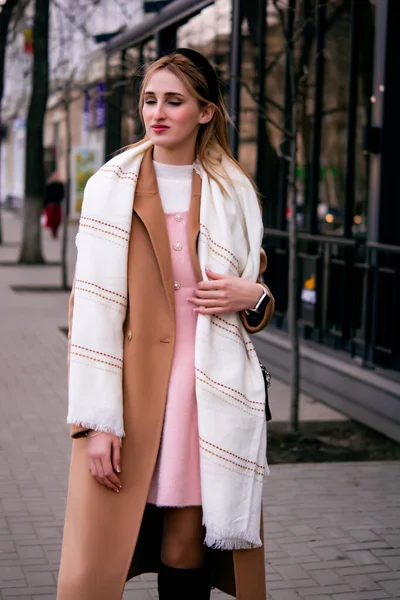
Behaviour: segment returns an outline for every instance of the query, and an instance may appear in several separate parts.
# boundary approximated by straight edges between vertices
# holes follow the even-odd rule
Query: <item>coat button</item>
[[[174,216],[174,218],[177,222],[181,222],[183,219],[184,218],[182,214],[178,213]]]
[[[173,246],[174,250],[178,251],[182,250],[182,246],[183,247],[181,243],[175,243]]]
[[[132,332],[130,329],[127,334],[127,338],[129,342],[130,341],[132,340]]]
[[[175,290],[179,290],[181,286],[180,282],[176,281],[174,283],[174,288]]]

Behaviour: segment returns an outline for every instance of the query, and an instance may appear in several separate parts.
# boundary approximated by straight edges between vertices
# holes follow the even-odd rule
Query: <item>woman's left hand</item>
[[[253,308],[262,295],[262,291],[259,284],[238,277],[218,274],[206,269],[206,273],[209,279],[198,283],[196,293],[196,297],[188,298],[188,302],[192,303],[195,307],[195,312],[205,315],[238,312]]]

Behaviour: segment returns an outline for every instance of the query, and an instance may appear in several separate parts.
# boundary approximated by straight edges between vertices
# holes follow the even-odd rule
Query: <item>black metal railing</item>
[[[400,247],[361,240],[311,234],[299,232],[297,249],[298,269],[298,284],[297,297],[298,321],[302,336],[315,342],[348,352],[352,356],[359,356],[364,366],[379,366],[400,370],[400,340],[394,333],[400,330]],[[279,328],[285,330],[287,326],[288,296],[288,231],[265,228],[264,246],[268,257],[266,279],[276,297],[276,312],[273,323]]]

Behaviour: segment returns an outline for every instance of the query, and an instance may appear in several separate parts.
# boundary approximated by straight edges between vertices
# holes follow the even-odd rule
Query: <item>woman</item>
[[[57,238],[58,229],[62,220],[62,211],[61,206],[64,196],[64,186],[61,182],[57,172],[53,172],[48,179],[45,188],[44,209],[45,225],[51,230],[53,238]]]
[[[208,599],[212,585],[242,600],[265,600],[265,579],[260,516],[266,440],[263,379],[253,345],[246,332],[262,330],[273,313],[273,299],[259,278],[265,268],[265,254],[261,251],[262,225],[257,197],[251,182],[230,154],[227,143],[227,118],[217,78],[211,64],[196,51],[181,49],[153,63],[144,79],[140,103],[147,138],[109,161],[87,184],[77,240],[78,258],[70,305],[69,376],[69,421],[74,439],[58,593],[58,600],[120,600],[126,579],[145,572],[158,572],[159,599]]]

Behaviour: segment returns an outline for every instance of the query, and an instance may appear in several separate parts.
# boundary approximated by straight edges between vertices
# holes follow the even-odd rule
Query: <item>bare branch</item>
[[[62,6],[58,0],[52,0],[53,5],[65,15],[66,17],[75,28],[80,31],[86,36],[91,38],[92,36],[87,29],[80,20],[77,20],[75,16],[72,12],[67,10],[64,6]]]
[[[124,1],[125,0],[114,0],[117,5],[119,8],[122,14],[128,22],[131,20],[131,16],[127,11],[126,5]]]
[[[249,85],[245,81],[241,81],[241,85],[249,94],[254,102],[255,102],[258,114],[262,116],[265,121],[268,122],[284,134],[286,134],[285,129],[281,127],[281,126],[268,116],[266,112],[265,106],[259,103],[259,99],[257,95],[252,91]],[[283,109],[280,105],[269,99],[269,102],[274,105],[280,110],[282,111]]]
[[[312,19],[306,19],[302,24],[295,33],[292,38],[292,43],[295,43],[302,35],[307,27],[313,22]],[[266,70],[266,76],[272,71],[279,62],[285,55],[285,49],[282,49],[269,64]],[[283,31],[286,38],[286,30],[283,25]]]
[[[341,105],[343,106],[339,106],[328,109],[322,111],[322,115],[323,117],[338,113],[342,113],[346,112],[348,108],[346,105]],[[307,114],[307,116],[311,121],[313,117],[313,114]]]
[[[350,0],[343,0],[343,3],[337,6],[325,23],[325,33],[329,31],[338,20],[344,13],[349,11]],[[292,43],[294,43],[301,37],[305,30],[310,24],[314,26],[314,21],[311,19],[305,19],[292,38]],[[278,13],[284,35],[286,35],[284,13],[285,15],[285,9],[279,6],[279,0],[273,0],[273,4]],[[273,70],[285,54],[285,49],[282,49],[268,65],[266,71],[266,76]],[[315,32],[313,32],[312,39],[315,36]]]
[[[22,20],[24,16],[25,11],[29,4],[31,0],[17,0],[15,10],[12,19],[12,25],[9,29],[9,34],[8,42],[10,45],[14,43],[18,34],[20,31],[20,25]]]

